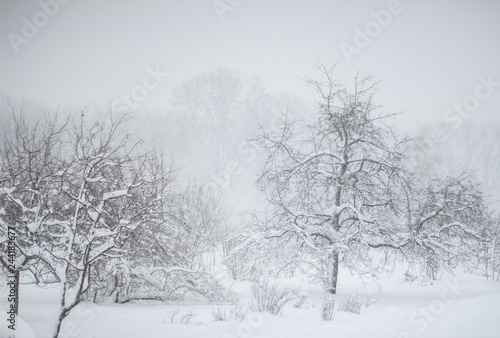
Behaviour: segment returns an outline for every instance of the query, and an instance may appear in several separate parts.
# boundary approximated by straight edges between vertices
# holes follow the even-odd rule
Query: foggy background
[[[10,111],[4,107],[6,102],[30,106],[29,113],[42,115],[44,111],[57,111],[62,114],[102,114],[111,110],[114,102],[140,84],[151,68],[169,74],[132,109],[136,114],[138,132],[145,138],[161,140],[166,154],[171,157],[185,179],[209,183],[226,172],[228,163],[236,162],[239,171],[230,174],[231,200],[237,210],[257,197],[252,185],[258,166],[258,156],[249,161],[238,157],[247,139],[255,137],[258,125],[269,125],[274,117],[275,98],[288,95],[298,101],[293,105],[304,117],[314,111],[315,94],[303,79],[318,76],[317,62],[335,65],[338,79],[349,84],[358,71],[380,81],[377,99],[387,112],[402,112],[395,124],[400,132],[411,134],[426,124],[440,127],[450,135],[439,157],[450,168],[472,163],[488,172],[479,178],[485,180],[490,201],[493,205],[498,199],[498,140],[500,93],[500,46],[498,42],[500,1],[330,1],[250,0],[148,1],[98,0],[57,2],[57,8],[48,8],[49,15],[44,14],[43,2],[1,0],[0,89],[3,97],[2,124],[6,124]],[[210,126],[201,118],[184,114],[175,93],[178,88],[199,76],[222,69],[230,70],[232,78],[240,80],[246,109],[225,107],[217,117],[218,124]],[[471,113],[460,117],[455,111],[444,117],[445,112],[474,94],[481,81],[488,78],[497,84],[492,93]],[[356,46],[356,36],[376,21],[375,16],[393,6],[397,9],[359,51],[346,57],[341,46]],[[478,138],[486,127],[493,128],[487,141]],[[247,100],[250,91],[257,101],[250,109]],[[26,28],[27,23],[37,26],[34,32]],[[263,99],[267,94],[274,98],[266,103]]]

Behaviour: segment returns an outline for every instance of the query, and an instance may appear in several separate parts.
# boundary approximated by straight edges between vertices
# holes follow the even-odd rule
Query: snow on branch
[[[124,196],[130,197],[132,196],[128,193],[128,189],[126,190],[119,190],[111,192],[105,193],[104,192],[102,200],[105,201],[110,199],[117,198]]]

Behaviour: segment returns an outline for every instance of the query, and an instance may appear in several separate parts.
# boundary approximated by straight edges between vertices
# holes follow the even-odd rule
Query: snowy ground
[[[346,275],[341,280],[339,298],[355,291],[361,300],[366,300],[370,294],[375,302],[367,307],[363,307],[359,315],[336,311],[334,322],[325,322],[320,319],[321,304],[320,299],[322,295],[318,290],[306,290],[315,307],[298,309],[291,306],[285,308],[281,316],[256,313],[250,313],[244,322],[215,322],[210,311],[221,305],[179,304],[172,305],[154,304],[121,304],[97,305],[87,304],[79,306],[64,322],[61,337],[177,337],[252,338],[327,337],[495,337],[500,337],[500,284],[488,282],[473,276],[446,277],[432,285],[407,284],[395,279],[382,281],[381,291],[374,285],[369,285],[365,288],[355,279]],[[16,337],[47,337],[54,309],[53,297],[57,290],[41,290],[33,286],[23,286],[21,290],[21,310]],[[196,314],[188,325],[170,323],[170,314],[178,309],[182,314],[191,312]],[[6,326],[2,323],[2,337],[8,337]],[[4,313],[6,306],[4,296],[0,304]]]

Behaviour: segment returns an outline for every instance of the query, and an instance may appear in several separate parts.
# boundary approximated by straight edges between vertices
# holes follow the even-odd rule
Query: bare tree
[[[408,197],[408,227],[412,234],[408,237],[420,240],[412,243],[412,248],[422,253],[421,257],[427,257],[427,263],[420,261],[419,265],[423,267],[427,277],[436,278],[439,271],[452,265],[460,264],[476,273],[484,274],[488,279],[495,268],[495,239],[498,232],[495,219],[491,216],[493,211],[498,212],[498,182],[499,162],[494,160],[499,155],[498,126],[479,127],[473,120],[466,120],[465,127],[455,130],[447,129],[442,125],[428,125],[416,132],[416,137],[408,151],[408,167],[412,174],[412,193]],[[450,231],[437,232],[436,229],[447,224],[455,224]],[[426,212],[434,217],[425,217]],[[453,243],[461,245],[454,247]]]
[[[318,111],[312,124],[300,123],[286,119],[278,135],[264,131],[259,139],[260,144],[269,154],[264,170],[258,182],[274,209],[268,223],[269,237],[278,238],[285,242],[293,241],[301,255],[307,254],[313,258],[309,261],[321,275],[326,289],[334,295],[337,291],[337,280],[340,261],[359,272],[364,261],[368,272],[374,267],[370,263],[370,250],[393,247],[391,237],[397,234],[396,223],[385,222],[387,214],[395,213],[395,192],[405,180],[405,173],[402,167],[402,144],[385,122],[394,115],[382,115],[373,100],[375,84],[369,77],[356,76],[352,93],[333,79],[333,70],[319,65],[323,77],[319,80],[308,80],[319,94]]]
[[[492,271],[491,276],[491,280],[499,282],[500,280],[500,216],[492,224],[491,230],[491,235],[490,240],[487,247],[488,258],[491,262],[491,269]]]
[[[167,299],[180,299],[198,297],[207,298],[212,300],[221,296],[222,289],[213,278],[213,274],[219,267],[219,249],[225,229],[224,216],[217,200],[207,195],[201,187],[193,185],[185,189],[169,193],[162,202],[163,209],[157,213],[158,217],[152,218],[137,229],[126,242],[125,249],[129,252],[138,254],[126,256],[126,268],[129,278],[122,302],[139,299],[153,299],[163,301]]]
[[[61,283],[61,293],[59,301],[59,312],[53,331],[54,338],[58,336],[62,322],[72,309],[80,303],[91,284],[91,267],[106,257],[120,255],[119,244],[126,233],[134,229],[144,221],[143,215],[148,211],[146,206],[134,200],[133,192],[143,184],[142,179],[134,167],[142,158],[135,149],[138,143],[124,130],[126,122],[130,118],[126,113],[115,119],[111,113],[107,118],[90,125],[86,124],[83,117],[68,130],[67,146],[63,163],[59,171],[53,174],[57,184],[53,190],[57,196],[52,197],[53,209],[42,224],[47,240],[41,243],[39,255],[51,265]]]
[[[7,247],[6,243],[8,228],[13,229],[15,233],[15,264],[10,265],[15,277],[15,303],[16,315],[19,310],[19,286],[23,272],[38,283],[42,283],[54,280],[54,272],[49,264],[39,256],[38,245],[43,239],[43,235],[39,230],[41,225],[46,221],[51,209],[50,201],[54,184],[54,174],[60,166],[58,154],[61,150],[61,139],[66,123],[59,123],[57,117],[47,117],[43,120],[31,124],[27,122],[23,114],[18,112],[12,107],[13,116],[11,129],[6,129],[1,148],[0,201],[0,235],[3,240],[0,244],[0,261],[3,267],[7,269]]]
[[[136,267],[145,267],[150,264],[155,265],[164,257],[173,254],[167,250],[168,240],[163,237],[162,228],[165,210],[173,203],[174,193],[173,183],[175,178],[173,169],[165,163],[163,154],[157,150],[153,150],[141,155],[140,160],[133,163],[133,168],[129,168],[140,180],[141,184],[135,187],[124,201],[120,208],[119,213],[128,213],[132,210],[136,212],[134,231],[128,231],[121,236],[121,240],[116,242],[116,254],[105,257],[95,266],[91,277],[94,281],[91,292],[86,298],[94,301],[103,302],[111,299],[116,303],[129,301],[134,298],[134,288],[139,284],[144,287],[149,283],[147,278],[138,282]],[[155,297],[150,294],[139,296],[150,298]]]
[[[116,246],[122,240],[123,234],[134,228],[144,220],[142,216],[148,211],[144,204],[125,202],[133,197],[133,191],[142,185],[141,178],[134,169],[134,165],[142,157],[134,152],[135,142],[122,130],[128,117],[124,115],[115,120],[110,115],[109,119],[87,126],[82,120],[71,128],[57,122],[57,118],[48,118],[44,121],[30,125],[21,113],[14,116],[14,130],[4,141],[2,149],[2,171],[0,200],[2,204],[1,227],[2,234],[10,227],[15,229],[18,264],[15,272],[18,283],[20,271],[29,271],[38,283],[56,281],[61,283],[60,311],[54,326],[53,336],[57,337],[63,320],[81,300],[91,284],[90,273],[92,267],[109,255],[117,255]],[[2,242],[1,262],[5,263],[4,246]]]
[[[443,269],[450,271],[459,264],[471,266],[476,266],[481,263],[481,258],[476,254],[483,252],[482,248],[483,242],[489,238],[485,232],[488,227],[487,210],[483,203],[481,192],[470,173],[465,172],[455,178],[449,176],[444,179],[433,178],[428,185],[422,186],[414,185],[408,199],[405,204],[407,208],[405,226],[406,230],[402,232],[409,258],[411,263],[418,263],[424,270],[429,278],[438,279],[439,272]]]

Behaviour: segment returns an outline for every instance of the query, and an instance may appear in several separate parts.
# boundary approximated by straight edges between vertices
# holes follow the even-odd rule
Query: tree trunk
[[[19,312],[19,292],[20,280],[20,276],[21,274],[19,270],[16,270],[14,274],[15,280],[14,288],[15,294],[14,292],[15,297],[15,301],[14,299],[15,305],[15,315],[18,316]]]
[[[96,303],[97,298],[98,294],[98,293],[100,289],[95,289],[94,295],[93,297],[93,301],[91,302]]]
[[[62,320],[60,317],[57,325],[56,330],[54,333],[54,334],[53,338],[58,338],[60,331]]]
[[[58,319],[58,321],[55,332],[54,333],[53,338],[58,338],[60,331],[62,323],[62,322],[67,315],[68,315],[68,311],[67,311],[63,309],[63,310],[60,315]]]
[[[339,253],[335,251],[330,258],[331,260],[331,271],[328,272],[330,273],[329,280],[328,291],[332,294],[336,294],[337,292],[338,270],[339,272]]]
[[[119,297],[120,287],[119,283],[118,274],[115,274],[114,279],[115,283],[114,288],[115,294],[115,298],[114,303],[119,303]]]
[[[59,317],[57,321],[57,323],[56,330],[55,330],[53,338],[58,338],[61,331],[61,329],[62,321],[68,316],[69,312],[70,311],[65,308],[63,308]]]

